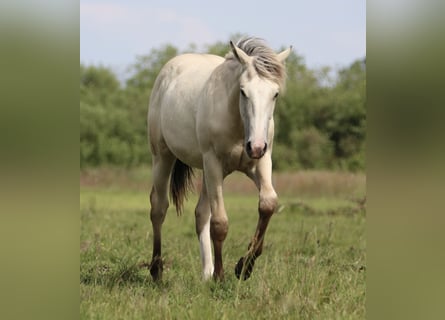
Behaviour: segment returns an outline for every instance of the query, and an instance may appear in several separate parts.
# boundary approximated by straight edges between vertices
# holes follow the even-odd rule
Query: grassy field
[[[157,284],[152,281],[146,266],[150,261],[152,245],[151,223],[148,217],[149,207],[150,170],[144,167],[127,171],[115,169],[93,169],[81,172],[80,181],[81,238],[80,243],[80,313],[82,319],[364,319],[365,312],[366,244],[365,240],[366,202],[365,175],[359,174],[320,172],[283,173],[274,175],[274,183],[280,197],[281,211],[272,217],[266,237],[263,254],[257,261],[251,278],[246,281],[238,281],[233,272],[236,262],[244,254],[257,222],[257,195],[250,181],[242,175],[236,174],[228,178],[225,187],[225,201],[230,223],[223,254],[226,278],[222,283],[202,282],[199,248],[194,225],[194,209],[198,195],[190,195],[183,214],[179,218],[171,205],[163,229],[164,274],[162,283]]]

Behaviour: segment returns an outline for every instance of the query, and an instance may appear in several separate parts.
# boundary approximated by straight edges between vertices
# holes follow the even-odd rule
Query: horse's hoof
[[[245,259],[243,256],[238,262],[235,267],[235,274],[238,279],[242,278],[243,280],[247,280],[250,276],[253,270],[254,262],[255,264],[255,260],[254,258],[250,258],[246,264],[245,266]],[[245,269],[243,275],[243,268]]]
[[[162,278],[163,267],[163,263],[161,259],[155,259],[157,260],[153,260],[150,266],[150,273],[154,281],[160,281]]]
[[[214,273],[213,276],[213,280],[216,282],[223,282],[225,277],[224,278],[224,273],[222,272],[219,274]]]

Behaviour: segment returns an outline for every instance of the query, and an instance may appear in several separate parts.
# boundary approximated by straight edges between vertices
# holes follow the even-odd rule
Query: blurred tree
[[[171,45],[166,45],[158,49],[152,49],[150,53],[147,55],[138,56],[136,59],[136,63],[130,67],[130,71],[134,74],[131,78],[126,81],[127,88],[135,88],[143,92],[148,92],[152,88],[156,78],[159,72],[166,62],[178,54],[178,49]]]
[[[363,146],[366,136],[366,111],[365,106],[366,80],[365,65],[364,60],[357,60],[348,67],[339,71],[337,83],[331,91],[330,97],[329,108],[325,108],[326,112],[322,120],[319,115],[315,114],[313,116],[318,129],[327,133],[333,143],[335,157],[342,163],[346,163],[347,169],[354,169],[348,165],[348,158],[355,158],[356,154],[363,152]],[[355,161],[353,166],[358,167]]]
[[[288,72],[287,91],[277,104],[276,119],[276,144],[278,149],[283,151],[282,145],[286,146],[289,153],[285,158],[280,150],[274,158],[274,166],[279,169],[290,168],[316,168],[320,167],[356,170],[364,168],[364,144],[366,130],[365,89],[365,65],[363,60],[358,60],[346,68],[340,70],[336,79],[330,77],[331,70],[325,67],[319,70],[311,70],[307,69],[301,57],[292,53],[286,62]],[[318,154],[323,156],[323,160],[319,159]]]
[[[105,106],[111,103],[111,99],[114,99],[114,94],[120,90],[120,84],[113,72],[104,66],[90,66],[86,67],[81,64],[80,69],[80,93],[82,100],[86,100],[92,103],[99,103]]]
[[[80,161],[81,167],[89,165],[96,166],[106,164],[122,165],[126,166],[139,164],[144,161],[149,162],[149,154],[146,141],[146,133],[142,137],[140,131],[144,131],[145,123],[135,123],[131,120],[132,114],[127,106],[127,90],[121,89],[118,80],[112,71],[104,67],[85,66],[81,65],[80,70]]]

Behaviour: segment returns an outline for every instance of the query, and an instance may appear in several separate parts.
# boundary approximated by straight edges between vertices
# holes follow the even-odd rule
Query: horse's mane
[[[263,39],[252,37],[248,37],[240,39],[240,40],[235,44],[248,55],[254,57],[253,61],[253,65],[258,75],[275,82],[281,87],[283,88],[286,76],[284,64],[277,59],[277,54],[272,49],[268,47]],[[224,57],[227,59],[235,59],[232,50]]]

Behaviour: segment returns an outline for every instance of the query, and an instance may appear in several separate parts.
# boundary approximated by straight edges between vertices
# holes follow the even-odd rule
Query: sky
[[[218,1],[202,0],[157,0],[80,0],[80,61],[85,64],[104,65],[120,71],[134,63],[137,56],[147,54],[154,48],[158,48],[166,44],[171,44],[181,50],[187,49],[191,43],[196,44],[198,53],[205,51],[205,45],[212,44],[218,41],[229,41],[231,35],[241,33],[264,38],[270,47],[276,50],[292,45],[296,53],[304,58],[305,63],[311,68],[326,66],[341,68],[366,55],[366,0],[267,0],[222,0]]]

